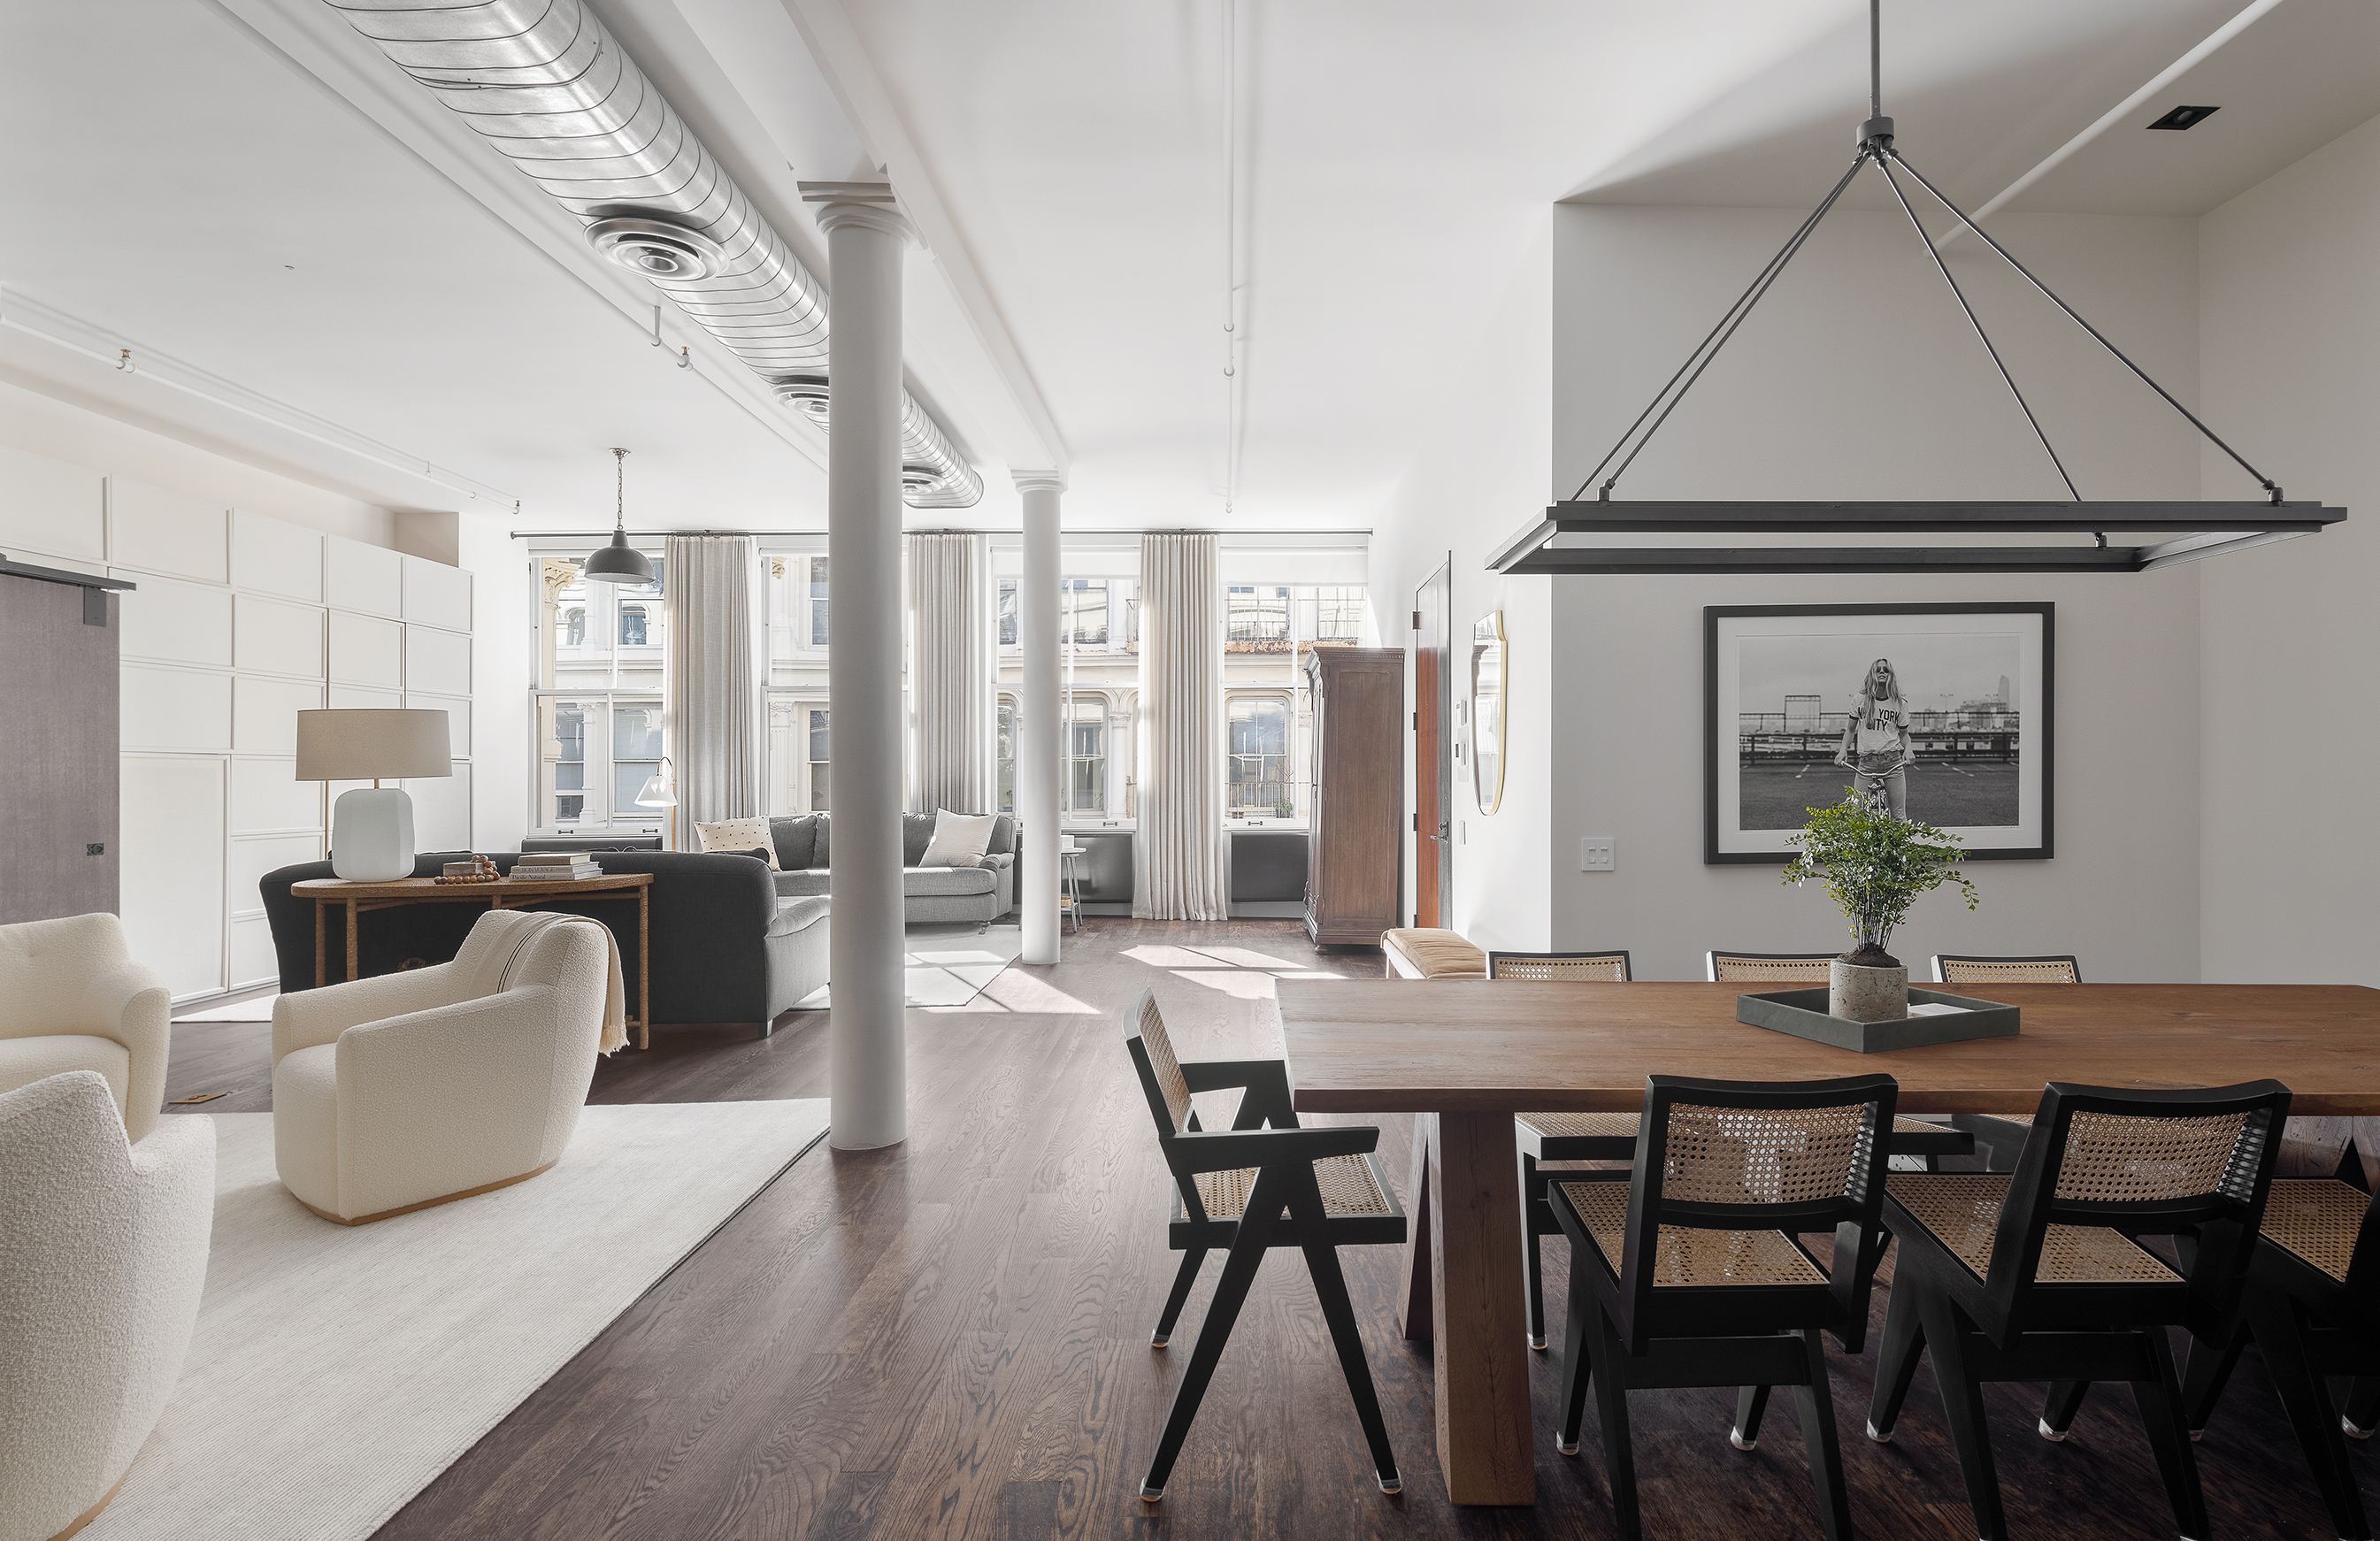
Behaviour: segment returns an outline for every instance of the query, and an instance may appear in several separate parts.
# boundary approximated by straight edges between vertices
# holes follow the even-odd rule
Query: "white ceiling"
[[[391,506],[478,509],[517,496],[511,528],[591,528],[610,512],[610,444],[629,445],[632,525],[788,528],[823,522],[822,444],[707,335],[665,310],[668,351],[650,346],[651,289],[595,258],[568,218],[316,0],[0,1],[0,131],[20,149],[0,245],[0,372]],[[987,473],[991,492],[968,518],[914,515],[912,522],[1014,524],[1004,467],[1068,465],[1070,524],[1220,525],[1227,431],[1221,0],[1123,6],[1108,0],[594,0],[596,8],[804,259],[823,271],[822,244],[793,184],[891,169],[934,249],[912,258],[907,318],[911,382]],[[1852,0],[1588,0],[1457,8],[1406,0],[1263,6],[1240,5],[1240,458],[1232,525],[1297,529],[1368,524],[1556,200],[1808,205],[1840,171],[1865,105],[1864,6]],[[1886,100],[1910,159],[1971,207],[1998,193],[2228,18],[2244,0],[1895,0],[1886,6]],[[2185,135],[2118,125],[2022,195],[2016,208],[2197,214],[2380,110],[2380,10],[2364,0],[2288,0],[2135,115],[2192,101],[2225,109]],[[109,362],[125,345],[156,366],[128,378]]]

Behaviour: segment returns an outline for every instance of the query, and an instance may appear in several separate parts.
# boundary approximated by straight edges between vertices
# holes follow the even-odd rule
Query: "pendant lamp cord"
[[[1875,139],[1864,139],[1850,168],[1682,364],[1575,491],[1571,501],[1579,502],[1616,458],[1618,465],[1597,491],[1597,501],[1610,502],[1616,484],[1809,238],[1864,164],[1875,162],[2072,498],[2080,503],[2081,495],[2034,414],[1905,196],[1888,162],[1896,163],[1945,210],[2192,424],[2199,432],[2257,481],[2275,506],[2284,503],[2283,488],[2263,474],[2045,284],[1907,162],[1895,147],[1888,124]],[[1881,119],[1880,0],[1870,0],[1871,128]],[[2098,545],[2107,546],[2105,532],[2095,532]]]
[[[625,455],[629,453],[626,449],[615,447],[611,450],[615,457],[615,531],[625,531],[624,495],[624,478]]]

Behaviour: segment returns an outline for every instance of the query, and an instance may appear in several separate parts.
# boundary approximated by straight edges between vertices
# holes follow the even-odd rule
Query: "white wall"
[[[1641,977],[1698,977],[1705,949],[1832,950],[1842,945],[1841,921],[1820,892],[1782,890],[1773,868],[1703,865],[1702,606],[1715,604],[2049,600],[2057,605],[2057,850],[2054,861],[1973,863],[1984,905],[1972,916],[1948,893],[1922,900],[1893,950],[1916,968],[1934,951],[2079,953],[2089,978],[2195,978],[2198,927],[2198,568],[2135,576],[1811,577],[1674,576],[1554,579],[1550,644],[1536,667],[1554,673],[1552,785],[1537,836],[1551,849],[1550,929],[1555,946],[1631,948]],[[2060,487],[1900,214],[1837,212],[1620,486],[1622,498],[2058,497]],[[1801,217],[1782,210],[1561,206],[1554,210],[1552,456],[1565,497]],[[2199,478],[2186,427],[2042,302],[2032,302],[1970,245],[1953,264],[2088,498],[2195,498]],[[2034,214],[2002,218],[1995,233],[2181,398],[2193,398],[2196,348],[2193,221]],[[1587,833],[1617,837],[1618,871],[1577,871],[1577,841]],[[1494,516],[1499,540],[1530,514],[1517,504]]]
[[[2380,574],[2380,292],[2372,254],[2380,249],[2380,118],[2328,143],[2201,220],[2202,367],[2207,412],[2216,430],[2297,499],[2315,497],[2351,512],[2341,528],[2202,564],[2204,819],[2201,905],[2203,969],[2210,980],[2380,983],[2372,852],[2380,842],[2380,640],[2374,621]],[[2252,496],[2238,469],[2210,452],[2203,459],[2206,497]]]
[[[1415,588],[1452,552],[1451,585],[1457,695],[1467,695],[1467,638],[1474,621],[1500,606],[1512,662],[1504,799],[1496,816],[1480,815],[1466,761],[1457,763],[1451,796],[1457,836],[1451,848],[1451,926],[1484,946],[1546,948],[1553,927],[1546,831],[1552,785],[1551,585],[1545,577],[1504,578],[1485,570],[1485,560],[1515,527],[1536,516],[1547,503],[1551,414],[1550,230],[1541,231],[1517,272],[1504,280],[1503,298],[1473,357],[1438,373],[1416,359],[1415,389],[1427,392],[1439,408],[1432,431],[1402,475],[1370,544],[1370,600],[1383,645],[1406,648],[1409,706],[1413,682],[1411,613]],[[1415,873],[1414,789],[1410,737],[1405,775],[1404,913],[1412,915]]]
[[[416,801],[416,829],[424,849],[488,847],[474,805],[504,810],[487,831],[516,836],[521,821],[522,689],[492,698],[495,711],[480,710],[484,678],[504,673],[475,641],[476,613],[527,615],[516,559],[507,584],[477,585],[470,572],[393,550],[390,514],[60,402],[0,383],[0,549],[16,559],[123,576],[138,586],[121,597],[123,916],[133,948],[183,1001],[271,981],[278,971],[256,882],[268,870],[323,855],[328,798],[343,788],[294,780],[296,711],[318,707],[418,707],[448,710],[455,752],[453,776],[403,782]],[[474,558],[512,553],[501,531],[474,542]]]

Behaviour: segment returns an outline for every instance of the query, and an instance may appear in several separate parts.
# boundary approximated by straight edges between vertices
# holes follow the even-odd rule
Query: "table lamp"
[[[295,779],[312,781],[372,780],[372,788],[353,788],[339,796],[333,815],[332,860],[335,875],[349,881],[387,881],[412,877],[416,854],[412,803],[405,790],[380,786],[381,779],[452,775],[448,714],[443,710],[354,709],[298,710]]]

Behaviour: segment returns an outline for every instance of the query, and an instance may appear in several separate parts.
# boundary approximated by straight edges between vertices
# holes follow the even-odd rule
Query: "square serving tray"
[[[1984,1037],[2016,1035],[2020,1030],[2018,1007],[1912,987],[1908,994],[1912,1004],[1933,1003],[1962,1008],[1956,1013],[1870,1023],[1854,1022],[1828,1014],[1828,989],[1818,988],[1740,995],[1737,1020],[1861,1053],[1884,1052]]]

